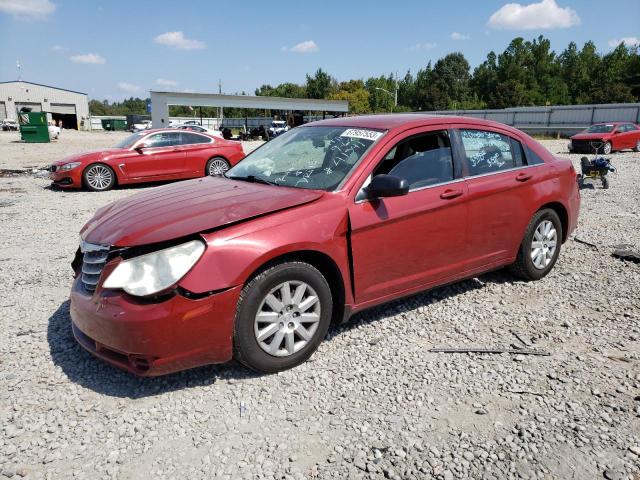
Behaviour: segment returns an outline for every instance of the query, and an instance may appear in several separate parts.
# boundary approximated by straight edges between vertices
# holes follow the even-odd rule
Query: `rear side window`
[[[534,152],[531,148],[527,147],[526,149],[527,163],[529,165],[535,165],[542,164],[545,162],[544,161],[538,154]]]
[[[449,137],[447,131],[438,131],[421,134],[402,140],[391,149],[384,158],[373,175],[384,174],[393,175],[407,180],[412,190],[453,180],[453,162]]]
[[[211,139],[202,135],[195,134],[186,132],[181,132],[181,144],[184,145],[197,144],[210,143]]]
[[[494,132],[478,130],[461,129],[460,135],[464,149],[463,156],[464,165],[463,170],[466,176],[472,176],[479,175],[511,169],[523,165],[523,159],[522,148],[519,143],[507,136]],[[512,142],[516,143],[519,148],[513,151]]]

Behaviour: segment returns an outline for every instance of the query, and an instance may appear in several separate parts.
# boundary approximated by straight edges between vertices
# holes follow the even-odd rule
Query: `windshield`
[[[243,160],[227,172],[226,177],[245,179],[307,189],[333,190],[343,181],[371,146],[382,136],[383,132],[377,130],[342,127],[301,127],[293,129],[275,138],[250,154]]]
[[[614,126],[613,124],[601,124],[597,125],[593,125],[586,130],[586,133],[609,133],[613,130]]]
[[[135,133],[131,135],[117,144],[116,144],[114,148],[122,148],[124,149],[129,148],[135,144],[135,143],[148,133],[144,132],[141,132],[139,133]]]

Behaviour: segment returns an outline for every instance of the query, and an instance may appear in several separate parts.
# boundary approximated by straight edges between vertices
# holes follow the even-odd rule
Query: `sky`
[[[113,0],[107,2],[64,0],[0,0],[0,81],[25,80],[88,93],[90,98],[114,101],[133,96],[145,98],[150,90],[217,93],[220,80],[223,93],[252,93],[262,84],[276,85],[282,82],[304,83],[306,74],[321,68],[340,80],[398,73],[402,77],[408,69],[413,72],[451,52],[462,52],[473,67],[482,62],[489,51],[502,52],[513,38],[520,36],[530,40],[541,34],[550,39],[554,50],[561,52],[571,40],[580,45],[593,39],[600,52],[606,53],[621,41],[636,45],[640,38],[640,0],[617,0],[615,4],[598,0],[526,0],[521,3],[508,3],[504,0],[433,1],[425,0],[368,1],[352,0],[279,0],[275,2],[244,0],[240,2],[159,0],[136,2]]]

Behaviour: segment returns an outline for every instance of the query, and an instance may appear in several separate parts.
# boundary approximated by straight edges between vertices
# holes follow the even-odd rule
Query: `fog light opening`
[[[152,358],[139,355],[129,355],[129,362],[133,368],[141,372],[147,372],[151,367],[153,362]]]

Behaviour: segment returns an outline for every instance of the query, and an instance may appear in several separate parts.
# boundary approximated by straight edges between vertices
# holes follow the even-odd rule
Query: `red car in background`
[[[587,129],[582,132],[571,137],[568,147],[570,153],[595,153],[596,148],[599,153],[607,155],[615,151],[630,149],[640,152],[640,126],[627,122],[610,122],[608,123],[597,123],[592,125]]]
[[[346,320],[352,313],[401,297],[507,266],[519,278],[536,281],[551,272],[563,244],[577,225],[580,198],[572,161],[557,158],[525,133],[499,123],[464,117],[397,114],[339,118],[316,122],[290,130],[257,149],[224,175],[167,185],[133,195],[101,208],[81,230],[81,245],[72,264],[75,274],[70,296],[71,327],[78,342],[95,356],[138,375],[159,375],[205,364],[226,362],[234,357],[254,370],[275,372],[296,366],[309,358],[324,338],[331,323]]]
[[[140,131],[126,138],[113,148],[70,156],[50,166],[50,177],[54,185],[65,188],[87,188],[94,191],[106,191],[116,185],[195,178],[207,175],[221,175],[245,157],[241,143],[224,139],[203,133],[172,129]]]

